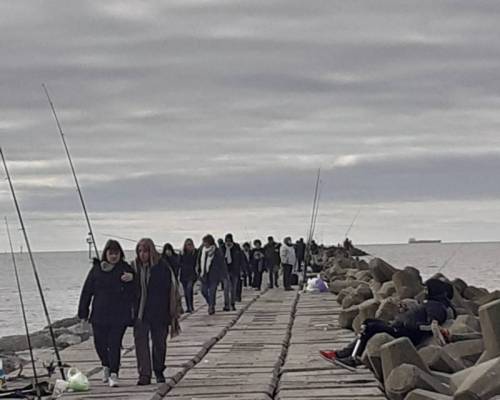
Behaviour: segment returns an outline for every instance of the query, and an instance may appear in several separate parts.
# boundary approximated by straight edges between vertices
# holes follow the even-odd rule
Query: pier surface
[[[296,291],[286,292],[279,288],[258,292],[248,289],[244,289],[242,302],[238,304],[236,312],[220,312],[223,302],[219,293],[217,313],[211,316],[207,315],[207,307],[197,297],[194,313],[184,315],[181,322],[182,334],[168,342],[166,384],[145,386],[136,386],[137,376],[132,330],[128,330],[125,338],[120,379],[120,387],[112,388],[101,382],[101,368],[91,339],[60,352],[65,362],[89,375],[92,390],[84,393],[65,393],[62,398],[76,399],[126,399],[145,400],[166,398],[175,400],[230,399],[251,400],[340,399],[363,400],[380,400],[385,399],[370,371],[361,369],[356,373],[334,367],[319,357],[318,350],[339,348],[353,339],[353,333],[339,328],[337,320],[340,307],[331,293],[309,294]]]

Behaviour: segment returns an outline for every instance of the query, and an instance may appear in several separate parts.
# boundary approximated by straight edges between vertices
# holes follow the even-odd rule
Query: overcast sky
[[[256,1],[217,0],[137,1],[13,1],[0,1],[0,143],[7,158],[35,250],[85,249],[86,228],[65,155],[41,83],[47,83],[62,122],[99,242],[111,234],[133,238],[151,236],[158,242],[172,241],[177,247],[187,235],[197,240],[207,231],[219,236],[231,230],[240,241],[267,234],[305,236],[308,226],[316,168],[323,168],[322,193],[317,238],[329,242],[340,242],[358,209],[362,210],[350,234],[356,243],[405,242],[410,236],[457,241],[498,239],[500,232],[500,135],[498,131],[500,120],[500,3],[487,1]],[[0,186],[0,213],[17,222],[6,182]]]

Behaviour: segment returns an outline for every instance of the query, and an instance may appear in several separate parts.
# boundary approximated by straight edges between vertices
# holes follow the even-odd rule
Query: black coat
[[[225,257],[226,251],[226,245],[221,246],[221,251],[227,265],[228,273],[232,275],[239,276],[241,272],[243,253],[238,243],[234,243],[230,250],[231,256],[231,261],[230,265]]]
[[[197,249],[190,253],[183,253],[180,258],[180,280],[184,283],[192,281],[193,282],[197,280],[197,273],[196,268],[198,253]]]
[[[228,273],[227,265],[226,265],[224,257],[220,249],[216,248],[215,251],[214,256],[208,269],[209,271],[207,275],[203,275],[203,260],[201,260],[203,252],[201,247],[198,252],[197,260],[197,267],[199,276],[204,280],[207,279],[211,282],[218,282],[222,281],[227,277]]]
[[[264,249],[262,248],[256,249],[258,248],[255,248],[251,250],[251,265],[253,268],[255,272],[262,272],[264,269],[266,265],[265,264],[265,256]],[[259,256],[256,255],[259,254]]]
[[[171,296],[173,271],[165,258],[160,258],[159,262],[151,268],[149,281],[147,285],[147,296],[142,320],[153,324],[166,325],[170,325],[171,319],[170,300]],[[139,310],[142,291],[140,281],[141,274],[144,273],[143,267],[137,265],[137,287],[136,314]]]
[[[88,320],[92,323],[121,326],[133,324],[133,310],[136,293],[135,276],[134,281],[125,283],[120,280],[124,272],[135,273],[130,265],[123,261],[116,264],[112,270],[108,272],[103,271],[101,267],[100,262],[96,260],[87,277],[82,290],[79,303],[78,314],[79,319]],[[89,317],[89,308],[92,303],[92,310]]]

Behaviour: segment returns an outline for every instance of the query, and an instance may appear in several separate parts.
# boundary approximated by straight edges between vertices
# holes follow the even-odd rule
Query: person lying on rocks
[[[449,319],[455,319],[456,312],[451,303],[453,295],[453,286],[447,282],[433,278],[425,282],[425,291],[426,299],[420,304],[398,315],[394,321],[388,322],[376,319],[368,319],[363,322],[359,337],[343,349],[335,351],[320,351],[320,355],[328,361],[347,368],[354,368],[360,364],[358,357],[362,355],[369,340],[378,333],[387,333],[395,338],[408,337],[412,342],[416,346],[429,336],[440,335],[439,326]]]

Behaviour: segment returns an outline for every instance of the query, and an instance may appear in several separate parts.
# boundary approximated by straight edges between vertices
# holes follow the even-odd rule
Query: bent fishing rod
[[[96,258],[100,259],[99,253],[87,209],[81,189],[79,183],[76,173],[74,165],[70,154],[62,128],[53,103],[50,96],[47,88],[45,84],[42,84],[42,87],[45,93],[49,103],[61,138],[68,160],[71,171],[73,176],[77,191],[83,211],[86,221],[90,237],[91,237],[94,249],[96,256]]]
[[[318,197],[320,178],[321,172],[321,168],[319,168],[317,174],[315,188],[314,192],[311,219],[307,239],[305,253],[305,263],[303,273],[303,285],[307,284],[306,283],[307,275],[307,265],[310,259],[310,249],[312,237],[311,238],[316,211]]]
[[[42,399],[39,384],[38,376],[35,364],[34,356],[26,314],[24,302],[18,271],[17,264],[14,252],[10,231],[8,221],[6,216],[5,218],[5,223],[8,240],[12,259],[12,263],[18,292],[25,332],[33,371],[34,385],[36,392],[37,399]]]
[[[63,380],[65,380],[65,374],[62,361],[57,346],[55,336],[42,287],[33,255],[31,249],[30,243],[21,212],[17,199],[14,188],[2,148],[0,148],[0,155],[9,185],[10,190],[21,228],[32,268],[38,291],[40,296],[43,309],[47,323],[58,366]]]
[[[361,210],[361,207],[359,207],[359,208],[351,223],[346,231],[345,236],[343,237],[347,238],[357,219],[360,214]]]

